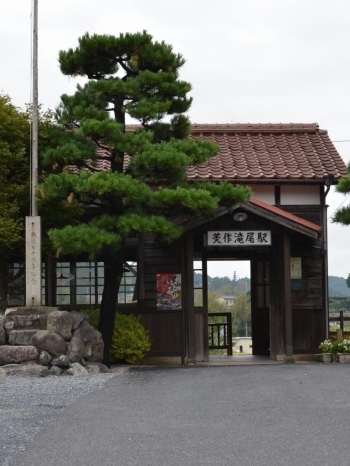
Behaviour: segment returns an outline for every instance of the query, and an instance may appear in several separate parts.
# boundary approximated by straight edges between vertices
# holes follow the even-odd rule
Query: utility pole
[[[38,214],[38,209],[35,196],[38,185],[38,0],[33,0],[32,20],[33,24],[33,29],[32,34],[33,38],[32,49],[32,83],[33,87],[32,92],[32,130],[31,165],[31,178],[30,189],[31,199],[30,216],[26,217],[26,306],[41,306],[41,220]]]

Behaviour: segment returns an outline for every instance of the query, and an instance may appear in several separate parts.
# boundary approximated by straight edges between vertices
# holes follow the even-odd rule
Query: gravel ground
[[[44,428],[45,424],[61,413],[75,401],[88,393],[101,389],[109,379],[126,371],[126,367],[120,367],[107,374],[90,375],[86,377],[56,377],[52,376],[43,378],[23,377],[12,377],[0,378],[0,466],[9,466],[13,457],[19,452],[25,450],[27,445],[31,442],[40,430]]]

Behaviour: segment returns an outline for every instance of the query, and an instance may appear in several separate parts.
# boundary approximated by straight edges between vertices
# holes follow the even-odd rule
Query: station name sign
[[[253,245],[258,246],[264,246],[271,245],[271,231],[266,231],[258,230],[254,231],[248,230],[238,230],[234,231],[208,231],[207,238],[207,246],[249,246]]]

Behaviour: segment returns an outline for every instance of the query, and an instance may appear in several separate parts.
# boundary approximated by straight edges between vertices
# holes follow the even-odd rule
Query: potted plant
[[[337,350],[337,355],[340,363],[350,362],[350,339],[347,339],[345,337],[342,341],[338,341]]]
[[[334,342],[330,340],[327,339],[319,345],[319,349],[321,350],[321,353],[318,358],[320,362],[329,363],[333,361],[333,356],[337,355],[336,354],[335,351]]]

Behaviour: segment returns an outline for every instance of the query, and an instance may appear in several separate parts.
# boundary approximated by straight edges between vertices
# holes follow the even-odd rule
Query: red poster
[[[168,273],[164,274],[157,274],[157,309],[173,310],[182,309],[181,282],[181,274],[173,273]]]

